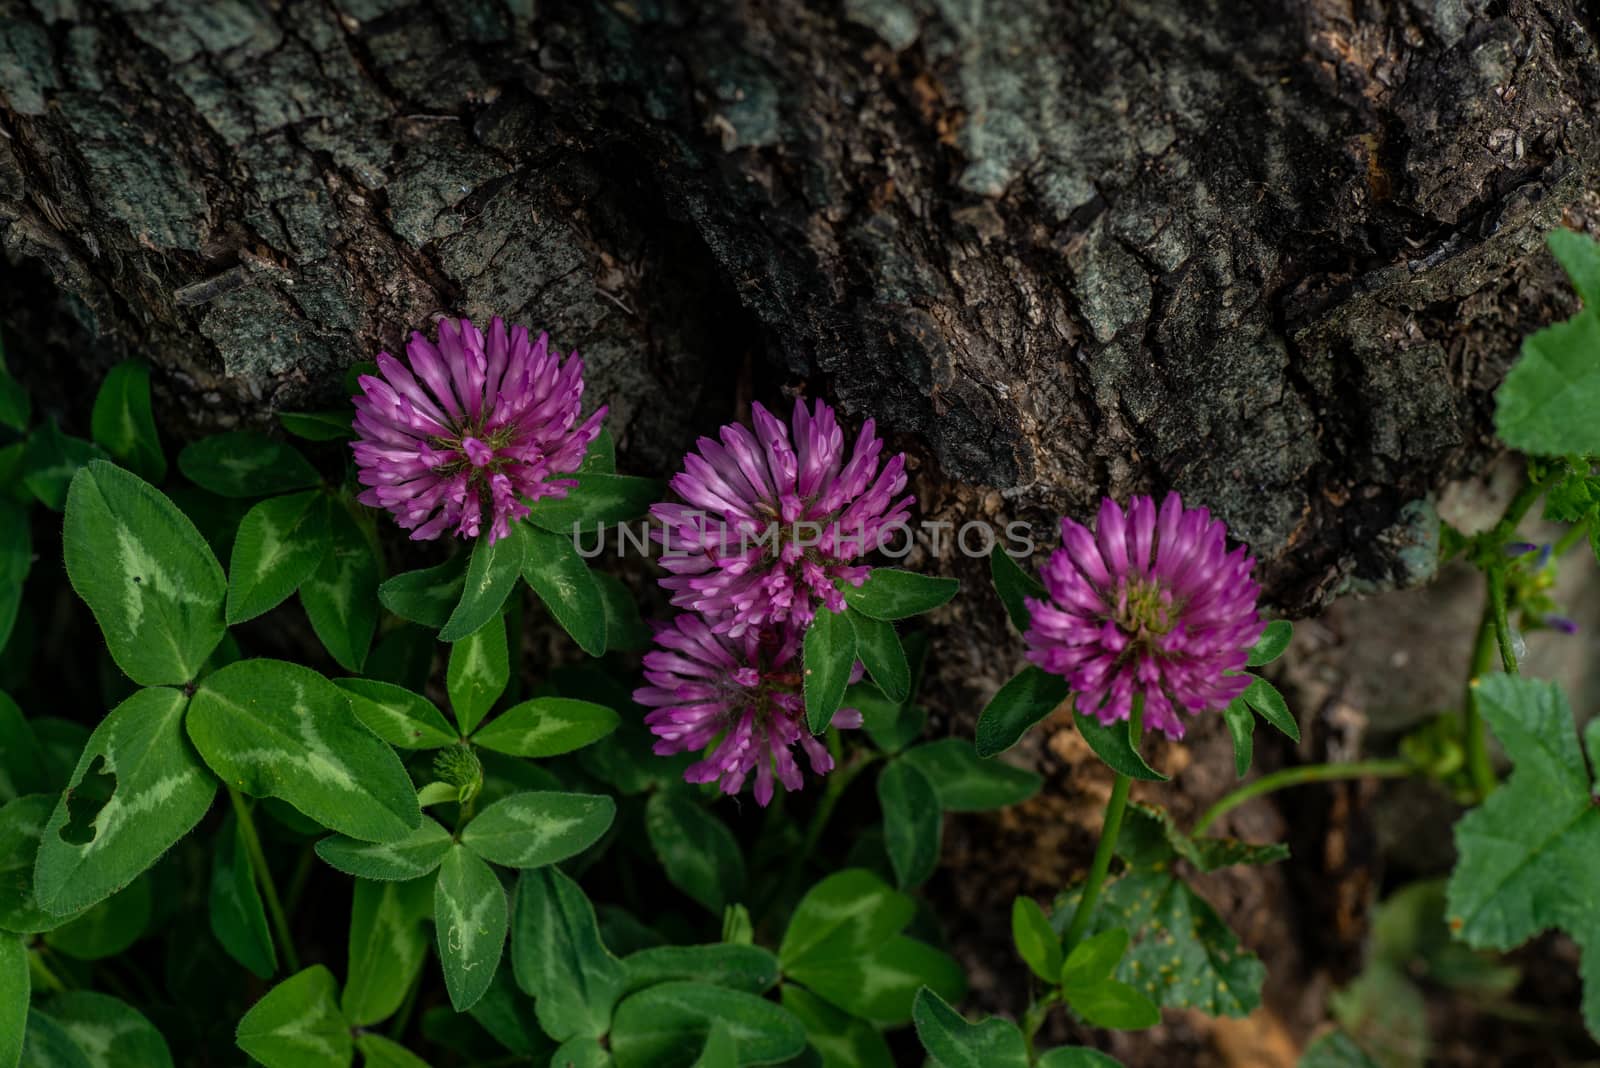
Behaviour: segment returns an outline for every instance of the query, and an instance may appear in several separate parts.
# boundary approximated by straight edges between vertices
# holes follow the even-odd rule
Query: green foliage
[[[875,683],[889,700],[898,703],[909,699],[911,687],[911,668],[893,623],[875,619],[847,609],[846,614],[854,630],[857,655]]]
[[[879,620],[892,621],[928,612],[950,601],[959,590],[959,581],[952,579],[935,577],[894,568],[876,568],[871,571],[863,584],[857,587],[841,581],[838,586],[849,608],[860,615]]]
[[[472,819],[460,836],[461,844],[484,859],[513,868],[535,868],[565,860],[594,844],[610,827],[615,815],[615,804],[610,796],[552,792],[517,793],[494,802]]]
[[[304,970],[278,984],[257,1002],[237,1025],[236,1040],[238,1047],[267,1068],[348,1068],[354,1055],[349,1023],[343,1017],[338,1004],[338,985],[333,975],[320,964]]]
[[[347,508],[336,502],[330,506],[329,536],[317,567],[299,586],[300,601],[317,636],[334,660],[345,670],[358,672],[363,668],[378,623],[377,596],[380,568],[371,544]]]
[[[464,843],[453,845],[442,859],[435,884],[434,907],[436,941],[451,1003],[457,1012],[465,1012],[484,995],[499,965],[510,924],[506,896],[492,868]]]
[[[842,702],[857,655],[856,633],[847,615],[819,607],[813,623],[805,633],[802,652],[803,692],[808,727],[814,735],[824,733]]]
[[[21,936],[0,932],[0,1068],[15,1068],[21,1059],[26,1025],[29,1014],[29,1000],[31,989],[27,948]]]
[[[976,1024],[969,1023],[932,990],[924,988],[916,995],[913,1018],[918,1038],[940,1068],[1027,1068],[1029,1061],[1023,1035],[1014,1023],[996,1018],[986,1019]]]
[[[50,510],[59,511],[63,509],[71,483],[82,468],[97,460],[103,461],[103,452],[93,443],[63,433],[53,418],[36,428],[28,437],[21,454],[22,480],[27,490]]]
[[[607,619],[605,600],[596,581],[568,537],[541,530],[527,522],[515,527],[524,543],[522,575],[556,620],[585,653],[599,657],[606,651]]]
[[[777,984],[780,973],[778,960],[771,952],[759,946],[717,943],[691,946],[660,946],[643,949],[629,955],[622,961],[625,972],[625,994],[657,983],[674,980],[695,980],[751,994],[762,994]]]
[[[1484,677],[1476,687],[1477,706],[1510,758],[1514,768],[1506,784],[1460,820],[1454,831],[1458,859],[1449,881],[1447,902],[1451,926],[1469,946],[1508,950],[1548,928],[1565,929],[1584,952],[1585,975],[1583,1013],[1590,1032],[1600,1036],[1600,983],[1592,980],[1593,961],[1600,952],[1600,912],[1594,905],[1593,888],[1600,884],[1600,810],[1594,803],[1595,785],[1576,738],[1571,710],[1559,686],[1525,678],[1497,675]],[[1600,760],[1600,728],[1593,720],[1583,737],[1591,760]]]
[[[452,644],[447,671],[447,690],[457,723],[463,734],[470,734],[506,689],[510,679],[510,663],[506,623],[503,616],[496,614],[485,621],[482,626]]]
[[[418,827],[399,840],[385,842],[367,842],[341,835],[330,836],[319,841],[315,848],[319,857],[336,869],[363,879],[390,881],[406,881],[419,879],[433,872],[439,865],[452,843],[451,835],[433,819],[423,816]]]
[[[742,894],[746,877],[744,861],[737,842],[726,826],[684,793],[676,790],[663,790],[653,795],[646,807],[646,828],[651,845],[670,882],[713,913],[719,914]]]
[[[486,538],[481,538],[473,544],[464,578],[459,601],[446,620],[439,634],[439,640],[453,643],[461,641],[501,617],[501,611],[522,570],[524,543],[522,539],[514,535],[492,543]]]
[[[737,1065],[774,1064],[798,1055],[805,1048],[805,1033],[799,1022],[781,1007],[768,1000],[706,983],[673,981],[659,984],[629,996],[618,1006],[610,1042],[617,1068],[692,1068],[699,1060],[714,1026],[725,1028],[737,1052]]]
[[[1276,620],[1267,624],[1261,636],[1250,652],[1247,661],[1247,666],[1252,667],[1264,666],[1276,660],[1287,648],[1292,639],[1293,629],[1292,624],[1287,620]]]
[[[1070,691],[1064,679],[1031,665],[1003,685],[980,714],[976,729],[975,748],[979,757],[993,757],[1009,749],[1019,741],[1024,733],[1041,721],[1067,700]]]
[[[552,757],[580,749],[610,734],[620,724],[620,717],[613,709],[590,702],[556,697],[542,697],[523,702],[508,709],[477,730],[473,737],[474,743],[495,751],[521,757]]]
[[[577,884],[557,869],[548,867],[523,872],[518,883],[512,938],[512,960],[518,987],[534,998],[538,1019],[543,1031],[558,1042],[581,1036],[598,1037],[610,1029],[612,1011],[626,986],[626,969],[601,940],[592,905]]]
[[[462,598],[468,559],[466,555],[458,555],[432,567],[403,573],[384,581],[378,588],[379,602],[388,610],[401,618],[435,629],[445,627]]]
[[[24,584],[32,567],[33,557],[32,537],[26,509],[14,501],[0,497],[0,650],[3,650],[10,637],[21,606]]]
[[[576,530],[589,531],[599,524],[619,524],[643,517],[651,504],[664,499],[666,486],[657,480],[597,471],[579,473],[578,485],[561,498],[544,497],[533,504],[528,520],[543,529],[570,539]]]
[[[971,743],[959,738],[944,738],[910,748],[898,757],[898,761],[915,767],[924,774],[937,793],[940,807],[949,812],[978,812],[1002,808],[1025,802],[1037,793],[1043,781],[1038,774],[997,761],[981,759]]]
[[[433,917],[433,881],[426,878],[379,882],[359,878],[354,881],[348,952],[348,973],[340,1004],[345,1017],[353,1027],[370,1027],[390,1018],[400,1007],[409,988],[417,979],[427,958],[428,922]]]
[[[1098,757],[1119,774],[1146,781],[1166,781],[1167,777],[1151,768],[1141,756],[1130,735],[1130,722],[1126,720],[1104,725],[1095,715],[1074,710],[1074,721],[1079,733]]]
[[[86,991],[73,991],[55,996],[43,1005],[42,1012],[82,1054],[91,1068],[120,1068],[125,1065],[143,1068],[173,1068],[173,1058],[165,1040],[148,1018],[117,998]]]
[[[126,362],[113,367],[102,383],[92,408],[91,430],[94,441],[116,461],[152,483],[159,483],[166,476],[167,464],[160,443],[151,405],[149,368],[140,363]]]
[[[942,815],[939,796],[929,778],[914,765],[897,759],[882,771],[877,782],[877,792],[884,819],[885,843],[897,885],[903,889],[915,887],[932,875],[938,863],[942,837]]]
[[[1033,898],[1019,895],[1014,901],[1011,920],[1013,941],[1019,955],[1039,979],[1053,985],[1061,982],[1063,955],[1060,936],[1051,926],[1047,915]]]
[[[823,1068],[896,1068],[893,1056],[881,1032],[869,1023],[846,1014],[797,985],[785,984],[781,993],[782,1004],[801,1025],[811,1048],[818,1054]]]
[[[230,559],[226,617],[230,626],[268,612],[293,594],[319,568],[330,540],[328,501],[321,493],[310,491],[266,499],[250,509],[239,525]]]
[[[989,557],[991,580],[1013,626],[1020,632],[1025,632],[1031,620],[1031,615],[1026,604],[1026,598],[1044,599],[1047,593],[1041,582],[1023,570],[1015,558],[996,545]]]
[[[179,453],[178,466],[184,476],[201,488],[224,497],[261,497],[314,487],[321,480],[316,471],[295,448],[253,431],[236,431],[209,437],[188,445]]]
[[[261,979],[270,978],[277,970],[278,962],[265,910],[238,824],[231,813],[218,836],[212,862],[208,913],[213,934],[231,957]]]
[[[456,744],[460,735],[451,727],[437,707],[425,697],[393,684],[371,679],[333,679],[335,685],[346,692],[352,711],[366,728],[389,744],[408,749],[433,749]]]

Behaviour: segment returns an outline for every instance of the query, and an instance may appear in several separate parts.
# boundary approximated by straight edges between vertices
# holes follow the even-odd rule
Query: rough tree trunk
[[[1311,611],[1339,591],[1414,583],[1431,573],[1429,493],[1488,454],[1490,396],[1526,332],[1567,307],[1540,238],[1551,226],[1597,217],[1597,17],[1581,0],[804,0],[737,3],[643,0],[537,5],[531,0],[0,0],[0,221],[13,358],[42,360],[75,331],[83,367],[22,367],[38,388],[70,392],[73,375],[135,352],[157,364],[158,411],[180,433],[333,399],[340,371],[441,313],[506,314],[583,350],[633,470],[667,471],[694,436],[784,383],[834,395],[853,417],[875,416],[915,457],[924,515],[936,518],[1081,516],[1101,494],[1173,487],[1212,507],[1260,557],[1270,599],[1285,612]],[[949,677],[990,675],[994,658],[976,642],[947,651]]]

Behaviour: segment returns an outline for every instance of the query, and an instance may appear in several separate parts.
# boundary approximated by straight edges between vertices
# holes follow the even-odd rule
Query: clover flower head
[[[1076,695],[1077,709],[1108,725],[1129,718],[1135,693],[1144,695],[1144,724],[1179,739],[1186,727],[1176,710],[1191,714],[1220,709],[1243,692],[1250,680],[1242,672],[1264,625],[1255,609],[1260,587],[1251,578],[1254,561],[1243,548],[1227,551],[1225,526],[1203,509],[1185,509],[1178,494],[1170,493],[1158,509],[1152,497],[1134,497],[1126,512],[1109,498],[1102,503],[1094,533],[1068,517],[1061,521],[1062,541],[1041,572],[1048,598],[1026,600],[1032,614],[1026,637],[1029,660],[1045,670],[1065,677]]]
[[[673,592],[672,604],[704,615],[716,631],[734,637],[775,624],[809,625],[819,604],[838,611],[845,605],[835,583],[841,579],[859,587],[870,569],[853,562],[883,546],[906,521],[913,498],[901,495],[907,483],[903,453],[879,463],[884,446],[869,418],[849,450],[833,409],[819,400],[811,408],[798,399],[788,425],[758,403],[753,406],[753,430],[738,424],[723,426],[718,441],[702,437],[670,484],[681,501],[654,505],[652,513],[662,526],[653,535],[665,546],[661,562],[670,573],[661,584]]]
[[[717,783],[724,794],[737,794],[753,773],[755,799],[764,807],[772,800],[776,780],[791,792],[803,786],[803,776],[792,749],[800,747],[816,776],[826,775],[834,765],[828,750],[806,727],[800,658],[801,630],[791,627],[747,629],[737,638],[717,632],[701,617],[686,612],[658,631],[655,648],[643,657],[647,685],[635,691],[634,700],[649,709],[644,721],[657,738],[654,750],[659,756],[699,750],[705,756],[685,771],[686,782]],[[840,728],[860,727],[863,718],[857,709],[840,708],[831,723]]]
[[[440,319],[437,345],[415,332],[407,346],[408,366],[384,351],[377,358],[379,376],[361,375],[354,425],[359,439],[352,445],[364,491],[358,499],[366,505],[387,509],[414,540],[434,539],[447,530],[467,539],[479,536],[487,519],[490,542],[510,535],[510,523],[529,514],[528,501],[565,495],[577,481],[557,476],[575,471],[599,432],[605,407],[580,422],[584,364],[575,353],[564,361],[551,350],[545,333],[532,341],[525,326],[511,327],[495,316],[486,336],[468,320]]]

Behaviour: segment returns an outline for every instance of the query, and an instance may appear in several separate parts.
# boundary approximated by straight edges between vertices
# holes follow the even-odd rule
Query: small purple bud
[[[1553,549],[1551,543],[1544,543],[1540,548],[1539,555],[1534,565],[1534,570],[1542,570],[1548,563],[1551,557]]]
[[[1530,542],[1520,542],[1508,542],[1504,547],[1504,553],[1509,557],[1519,557],[1538,550],[1539,546]]]
[[[1579,629],[1578,623],[1569,618],[1551,613],[1543,618],[1544,625],[1552,630],[1556,630],[1568,635],[1576,634]]]

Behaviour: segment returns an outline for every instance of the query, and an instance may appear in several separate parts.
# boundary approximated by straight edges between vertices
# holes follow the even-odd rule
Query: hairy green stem
[[[1097,900],[1104,885],[1120,831],[1131,784],[1131,777],[1118,773],[1106,809],[1102,832],[1080,900],[1064,940],[1064,948],[1068,953],[1077,944],[1087,929]],[[1129,721],[1129,740],[1134,750],[1138,748],[1142,735],[1143,693],[1138,691],[1134,696]]]
[[[1509,623],[1504,569],[1495,565],[1488,570],[1489,601],[1492,611],[1495,634],[1505,672],[1515,676],[1519,671],[1517,655],[1514,648]]]
[[[1408,762],[1400,759],[1389,759],[1344,763],[1302,765],[1281,770],[1264,776],[1231,792],[1207,809],[1194,826],[1192,835],[1200,835],[1225,813],[1249,800],[1284,788],[1308,783],[1336,781],[1360,778],[1395,778],[1410,776],[1414,770]]]
[[[249,861],[266,906],[269,918],[276,933],[288,969],[291,973],[300,971],[299,960],[286,915],[266,860],[263,848],[253,820],[251,809],[240,792],[231,785],[227,788]]]
[[[1475,789],[1480,799],[1487,797],[1497,784],[1489,755],[1485,729],[1478,706],[1475,686],[1478,679],[1488,671],[1495,647],[1492,604],[1487,599],[1476,636],[1463,706],[1463,733],[1466,763]]]
[[[1051,990],[1028,1008],[1022,1022],[1022,1029],[1028,1063],[1032,1064],[1035,1059],[1035,1043],[1038,1032],[1048,1015],[1049,1009],[1060,1000],[1060,990]]]

